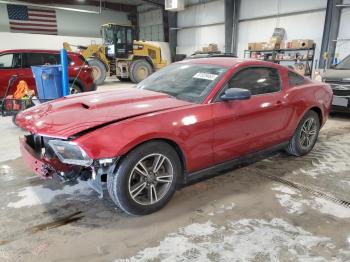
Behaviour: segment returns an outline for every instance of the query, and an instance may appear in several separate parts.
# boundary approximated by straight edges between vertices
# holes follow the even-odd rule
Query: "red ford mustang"
[[[21,140],[21,150],[24,159],[36,173],[46,178],[56,173],[65,178],[80,177],[86,179],[91,186],[103,196],[102,181],[107,181],[108,193],[116,205],[129,214],[138,215],[145,215],[159,210],[170,200],[178,185],[236,163],[248,156],[267,150],[284,148],[290,155],[301,156],[307,154],[313,147],[317,139],[320,128],[327,120],[332,98],[332,91],[327,84],[312,81],[283,66],[266,62],[243,60],[222,57],[188,60],[173,64],[154,74],[142,82],[135,88],[121,88],[111,91],[96,92],[74,95],[34,107],[19,114],[17,118],[18,125],[31,133]]]

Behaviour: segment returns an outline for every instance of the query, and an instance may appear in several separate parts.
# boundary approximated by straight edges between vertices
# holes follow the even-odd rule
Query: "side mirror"
[[[251,93],[250,91],[246,89],[236,88],[230,88],[225,91],[225,93],[221,96],[221,100],[225,101],[238,100],[245,100],[250,99],[251,95]]]

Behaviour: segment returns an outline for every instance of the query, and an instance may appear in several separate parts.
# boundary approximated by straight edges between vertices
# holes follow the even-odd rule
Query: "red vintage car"
[[[13,94],[19,81],[24,79],[27,83],[30,90],[36,90],[35,80],[32,73],[31,66],[43,65],[48,64],[52,65],[56,64],[60,64],[60,53],[56,50],[35,50],[23,49],[19,50],[12,50],[0,51],[0,98],[3,98],[11,76],[16,75],[18,76],[11,88],[9,94]],[[68,59],[69,65],[68,70],[71,93],[77,93],[97,90],[95,85],[91,67],[87,63],[84,58],[78,53],[68,52]]]
[[[327,120],[332,98],[332,92],[329,85],[308,79],[285,67],[268,62],[219,57],[188,60],[173,64],[152,75],[133,88],[121,88],[111,91],[102,91],[69,96],[50,103],[46,103],[20,113],[17,118],[18,125],[31,133],[21,140],[21,148],[23,157],[36,173],[46,178],[56,173],[65,177],[80,176],[86,179],[93,188],[102,195],[101,181],[106,181],[109,194],[116,205],[126,212],[133,215],[144,215],[157,211],[169,201],[178,186],[189,181],[231,166],[246,158],[268,150],[285,149],[290,155],[301,156],[307,154],[314,146],[320,129]]]

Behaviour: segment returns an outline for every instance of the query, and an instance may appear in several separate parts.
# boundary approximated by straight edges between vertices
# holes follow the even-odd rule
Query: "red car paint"
[[[290,140],[299,122],[307,111],[313,108],[319,113],[322,125],[326,122],[331,104],[332,92],[327,84],[306,79],[303,85],[290,87],[288,83],[288,73],[290,69],[276,64],[260,61],[242,60],[231,58],[206,58],[202,59],[188,60],[179,63],[197,63],[221,65],[229,68],[202,103],[198,104],[177,100],[163,94],[144,90],[129,88],[110,91],[76,95],[38,106],[25,111],[17,116],[18,125],[36,134],[64,139],[70,139],[82,147],[91,159],[109,158],[124,155],[141,143],[154,139],[163,139],[168,141],[178,148],[183,154],[185,169],[189,173],[245,155]],[[249,100],[223,101],[215,102],[214,98],[229,78],[240,69],[255,66],[272,67],[278,70],[282,84],[282,90],[278,92],[252,96]]]
[[[36,91],[36,87],[35,82],[31,68],[24,63],[25,58],[24,57],[29,54],[51,54],[57,56],[59,55],[59,51],[55,50],[37,50],[19,49],[17,50],[12,50],[0,51],[0,57],[7,54],[15,54],[21,56],[21,60],[20,65],[16,66],[16,68],[0,68],[0,98],[4,97],[6,89],[7,88],[9,79],[14,75],[18,75],[18,77],[11,87],[9,94],[14,94],[17,85],[20,80],[24,80],[28,83],[29,88]],[[96,88],[92,74],[92,69],[84,60],[79,53],[68,52],[69,65],[68,69],[69,79],[71,83],[77,76],[76,83],[80,88],[83,92],[96,90]],[[53,61],[42,61],[45,63],[49,64]]]

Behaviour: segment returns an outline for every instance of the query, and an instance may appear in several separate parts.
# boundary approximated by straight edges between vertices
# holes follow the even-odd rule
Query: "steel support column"
[[[239,10],[240,0],[225,0],[225,52],[227,53],[231,53],[235,55],[237,54],[237,46],[238,28],[239,14]]]
[[[341,13],[341,9],[336,5],[342,4],[342,0],[328,0],[327,3],[326,15],[325,19],[323,35],[321,47],[319,68],[329,68],[335,56],[336,42],[332,40],[336,40],[338,36],[340,20]],[[323,56],[327,51],[328,55],[328,60],[326,61]]]
[[[168,35],[169,39],[169,43],[171,54],[172,61],[176,60],[175,59],[177,43],[177,12],[168,12],[168,28],[169,32]]]

